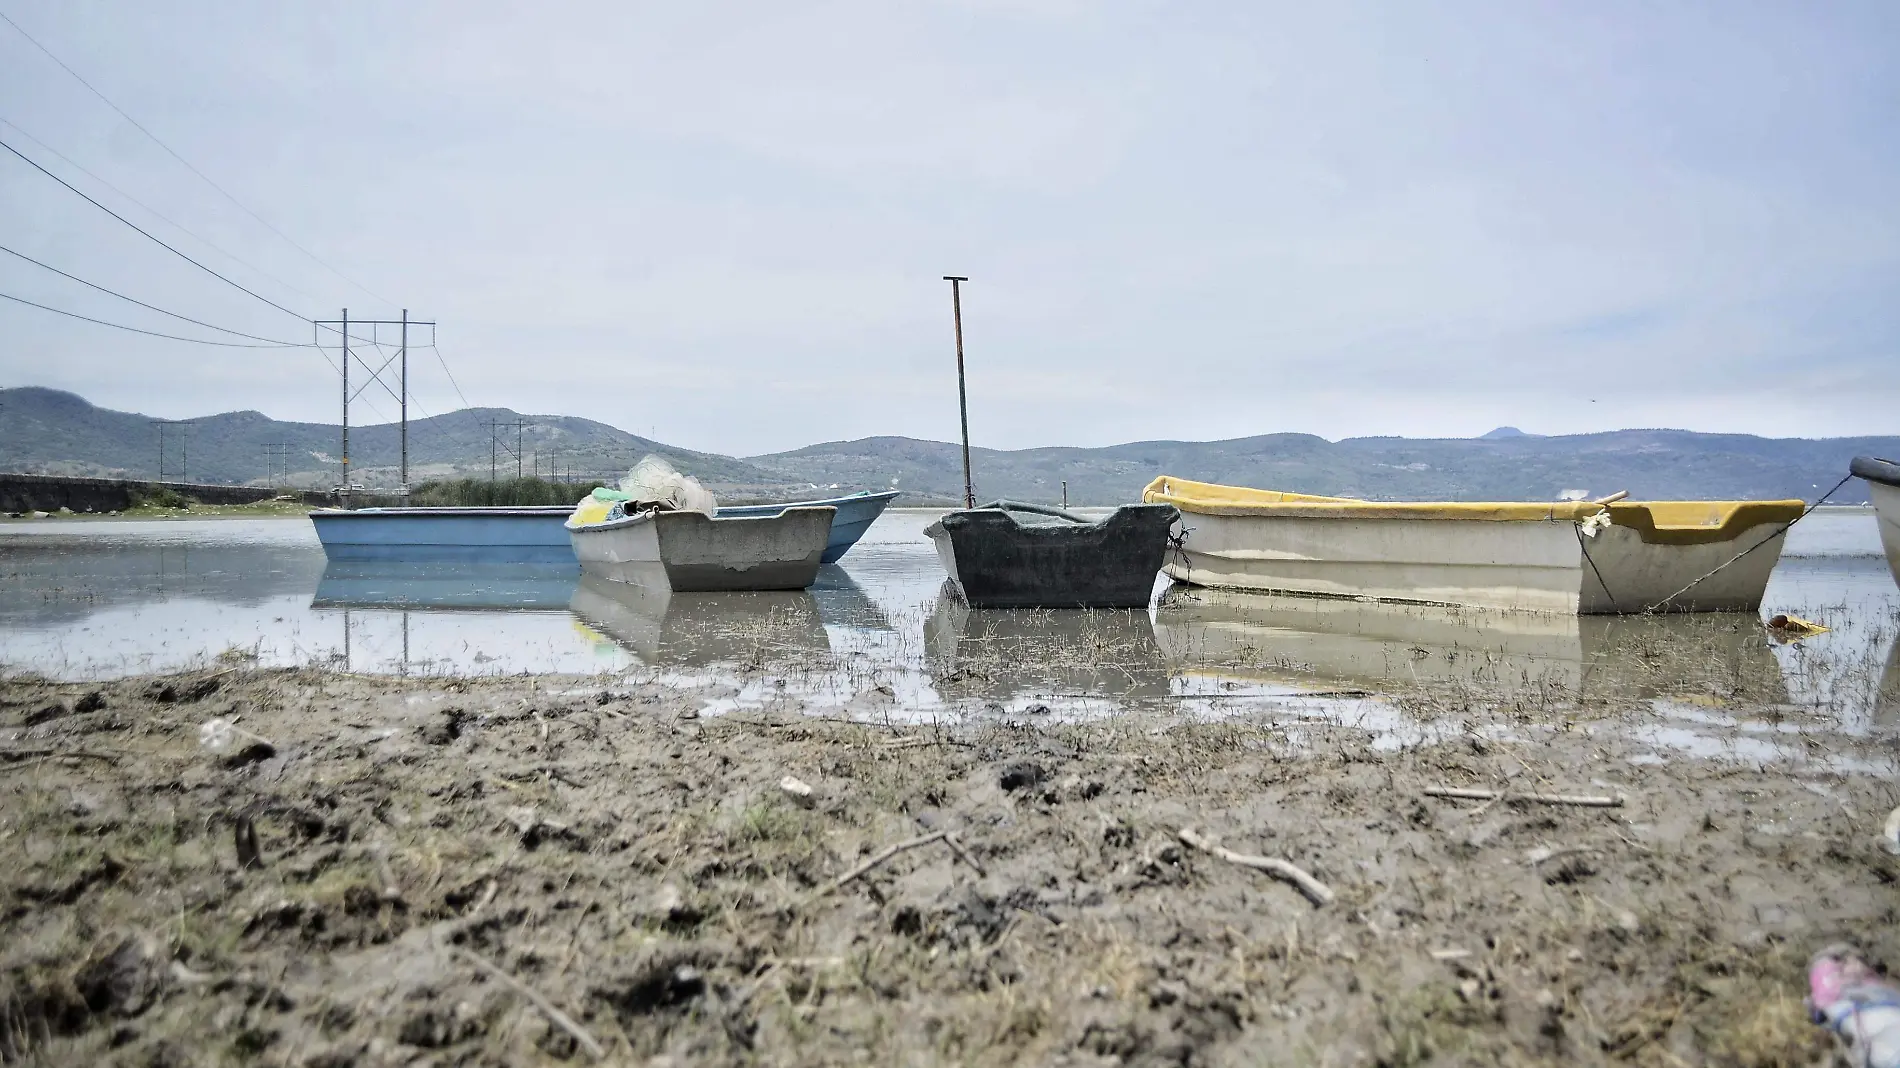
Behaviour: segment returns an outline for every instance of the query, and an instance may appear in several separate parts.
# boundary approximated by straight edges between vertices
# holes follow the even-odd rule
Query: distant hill
[[[1501,428],[1478,439],[1355,438],[1334,442],[1304,434],[1273,434],[1215,442],[1147,441],[1101,448],[972,449],[974,480],[980,501],[1002,496],[1038,502],[1059,502],[1065,479],[1073,505],[1131,501],[1157,475],[1371,499],[1552,500],[1577,491],[1594,496],[1626,489],[1636,498],[1812,499],[1834,485],[1857,453],[1900,457],[1900,437],[1778,439],[1672,430],[1626,430],[1584,435],[1538,436]],[[410,423],[411,480],[488,475],[492,423],[522,422],[523,473],[569,467],[577,477],[617,476],[644,454],[657,453],[727,497],[791,497],[863,489],[901,489],[903,503],[960,503],[962,493],[960,449],[954,444],[891,436],[818,444],[791,451],[740,459],[675,448],[587,419],[484,408],[459,411]],[[158,434],[147,416],[98,408],[72,393],[33,387],[0,390],[0,470],[143,478],[157,476]],[[190,420],[186,471],[193,482],[263,483],[267,442],[289,442],[293,486],[330,486],[336,481],[337,425],[275,421],[257,412],[234,412]],[[356,480],[375,488],[397,483],[397,427],[381,425],[351,429],[351,448]],[[1865,485],[1852,479],[1831,499],[1838,503],[1866,503]],[[513,456],[498,448],[497,468],[512,476]],[[512,446],[514,430],[506,428],[499,439]]]
[[[527,423],[519,432],[523,474],[572,471],[577,478],[619,474],[648,452],[662,455],[680,469],[718,487],[777,488],[778,478],[740,460],[668,446],[594,421],[567,416],[525,415],[503,408],[475,408],[409,422],[410,481],[490,474],[491,423]],[[0,390],[0,469],[104,477],[157,478],[159,433],[149,416],[100,408],[69,392],[33,387]],[[287,443],[289,485],[327,488],[338,481],[339,425],[277,421],[253,410],[198,417],[181,428],[167,428],[167,475],[183,466],[189,481],[240,484],[266,482],[268,443]],[[352,477],[371,489],[399,483],[399,433],[395,424],[351,428]],[[511,425],[495,432],[494,467],[512,478],[517,431]]]
[[[1900,437],[1777,439],[1671,430],[1628,430],[1573,436],[1520,435],[1477,439],[1358,438],[1332,442],[1310,435],[1279,434],[1212,442],[1150,441],[1094,449],[1046,448],[1013,451],[971,450],[978,500],[1007,497],[1044,502],[1058,500],[1065,479],[1072,504],[1133,501],[1146,483],[1161,473],[1189,479],[1371,499],[1552,500],[1577,489],[1594,496],[1626,489],[1636,498],[1812,499],[1836,484],[1856,454],[1900,456]],[[879,484],[946,501],[961,500],[961,454],[954,444],[884,437],[822,444],[747,460],[789,481]],[[1866,503],[1865,485],[1852,479],[1831,500],[1838,503]]]

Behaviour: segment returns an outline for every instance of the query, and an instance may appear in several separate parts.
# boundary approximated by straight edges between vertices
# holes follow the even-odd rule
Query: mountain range
[[[1371,499],[1546,500],[1627,490],[1635,498],[1815,499],[1843,477],[1854,455],[1900,456],[1900,435],[1803,440],[1650,428],[1546,437],[1505,427],[1473,439],[1353,438],[1335,441],[1304,434],[1272,434],[1213,442],[1151,441],[1096,448],[1053,447],[1009,450],[971,449],[978,499],[1062,500],[1064,481],[1071,504],[1106,504],[1137,499],[1142,487],[1157,475]],[[658,454],[725,496],[797,496],[823,490],[898,489],[907,503],[956,503],[962,498],[961,455],[958,445],[896,436],[825,443],[780,453],[738,458],[681,449],[586,419],[481,407],[410,422],[411,482],[461,476],[514,475],[516,434],[520,434],[521,472],[614,478],[644,454]],[[159,432],[151,417],[99,408],[72,393],[26,386],[0,390],[0,470],[150,479],[159,475]],[[166,431],[166,474],[200,482],[265,484],[270,443],[286,445],[290,486],[329,486],[337,481],[340,428],[330,424],[282,422],[248,410],[202,417]],[[397,484],[398,430],[391,424],[351,428],[352,478],[372,488]],[[1866,489],[1851,479],[1829,499],[1836,503],[1865,503]]]

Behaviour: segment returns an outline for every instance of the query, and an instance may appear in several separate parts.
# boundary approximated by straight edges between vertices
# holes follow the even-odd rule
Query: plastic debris
[[[215,752],[221,751],[230,747],[236,739],[237,730],[232,722],[223,718],[213,718],[201,724],[199,730],[199,741],[202,746]]]
[[[1888,852],[1894,854],[1900,854],[1900,807],[1896,807],[1890,814],[1883,829],[1884,842]]]
[[[1579,523],[1579,532],[1584,536],[1594,538],[1602,531],[1612,525],[1612,518],[1607,508],[1602,511],[1593,514]]]
[[[1817,1025],[1826,1026],[1847,1043],[1853,1052],[1852,1063],[1867,1068],[1900,1068],[1900,991],[1877,974],[1853,947],[1838,943],[1823,949],[1812,958],[1809,970],[1810,993],[1807,1003],[1811,1018]]]

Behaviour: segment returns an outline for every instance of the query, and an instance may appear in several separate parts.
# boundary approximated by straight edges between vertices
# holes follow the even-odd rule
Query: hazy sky
[[[690,447],[743,455],[881,433],[954,440],[958,427],[947,273],[962,274],[974,442],[994,448],[1275,433],[1472,436],[1504,422],[1549,434],[1642,425],[1806,436],[1900,432],[1900,3],[1864,2],[1067,3],[1060,0],[797,4],[202,3],[0,0],[8,15],[239,200],[383,301],[319,266],[221,197],[1,22],[0,138],[211,267],[308,317],[410,314],[441,320],[441,347],[471,403],[588,416]],[[315,351],[214,348],[139,337],[0,301],[0,384],[58,385],[110,406],[175,417],[239,408],[334,421],[336,378]],[[305,342],[312,329],[184,264],[0,149],[0,244],[150,303],[235,330]],[[0,254],[0,292],[162,332],[221,336],[140,310]],[[422,408],[437,413],[460,404],[430,353],[417,353],[411,377]],[[224,251],[212,251],[48,154],[22,129]]]

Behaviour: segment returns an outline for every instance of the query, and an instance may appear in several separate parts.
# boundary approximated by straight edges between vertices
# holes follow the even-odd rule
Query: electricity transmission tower
[[[435,321],[411,320],[405,308],[400,320],[351,319],[344,307],[340,320],[314,320],[313,330],[319,349],[323,348],[321,333],[326,328],[336,329],[341,350],[342,410],[340,477],[341,488],[346,494],[352,485],[350,476],[349,403],[373,384],[381,386],[400,406],[400,493],[406,495],[409,489],[407,412],[409,395],[407,384],[409,326],[427,326],[430,331],[430,344],[434,345]],[[353,351],[352,342],[368,343],[381,354],[381,345],[375,331],[382,326],[400,327],[397,351],[375,366]],[[350,388],[351,359],[358,362],[370,377],[353,394]],[[392,364],[399,364],[400,389],[392,389],[381,377]],[[372,328],[371,339],[355,338],[349,333],[351,326]]]
[[[191,422],[187,420],[152,420],[151,424],[158,430],[158,468],[156,481],[163,482],[174,476],[181,482],[188,481],[188,445]],[[173,432],[177,446],[174,454],[167,449],[168,428],[179,428]],[[169,466],[168,461],[175,458],[178,466],[174,469]]]

